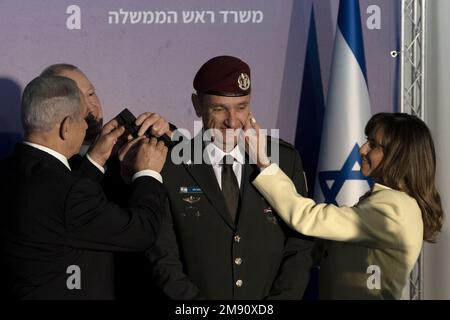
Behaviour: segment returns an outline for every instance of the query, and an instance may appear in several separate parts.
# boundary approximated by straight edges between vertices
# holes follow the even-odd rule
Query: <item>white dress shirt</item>
[[[242,169],[245,162],[245,151],[237,145],[230,153],[226,153],[218,147],[213,143],[208,143],[205,148],[206,153],[208,157],[209,162],[212,166],[217,180],[220,188],[222,188],[221,184],[222,166],[221,162],[224,156],[229,155],[234,158],[233,166],[233,171],[235,174],[240,188],[242,177]]]
[[[143,170],[138,172],[133,175],[131,181],[133,181],[139,177],[144,176],[149,176],[154,178],[160,182],[161,183],[163,183],[163,180],[161,174],[153,170]],[[104,173],[105,169],[99,165],[93,160],[91,158],[88,153],[89,149],[91,145],[82,145],[79,154],[82,156],[86,155],[89,161],[93,164],[100,170]]]
[[[57,159],[61,162],[70,170],[71,170],[70,166],[66,157],[63,155],[54,150],[44,146],[35,143],[27,142],[29,141],[24,141],[23,143],[32,147],[40,150],[49,154]]]

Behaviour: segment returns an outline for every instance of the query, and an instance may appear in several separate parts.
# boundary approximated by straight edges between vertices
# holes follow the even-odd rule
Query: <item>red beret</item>
[[[224,96],[242,96],[250,94],[251,89],[250,72],[249,66],[244,62],[236,57],[228,56],[219,56],[211,59],[201,66],[194,79],[193,84],[194,88],[198,92],[215,95]]]

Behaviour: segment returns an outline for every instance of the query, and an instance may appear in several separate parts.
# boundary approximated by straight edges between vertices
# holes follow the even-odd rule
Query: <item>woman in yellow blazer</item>
[[[435,237],[442,227],[443,215],[440,198],[435,186],[435,153],[431,135],[424,122],[414,116],[397,113],[381,113],[372,117],[364,129],[368,140],[360,149],[362,160],[361,171],[363,175],[372,177],[375,183],[372,189],[353,207],[340,207],[329,204],[317,204],[311,199],[302,197],[296,190],[293,183],[275,163],[271,164],[265,152],[265,148],[259,126],[252,117],[247,121],[245,129],[256,129],[257,135],[247,140],[249,154],[262,170],[253,183],[286,223],[297,231],[306,235],[328,240],[327,252],[321,265],[320,292],[321,299],[399,299],[420,253],[423,240],[434,242]]]

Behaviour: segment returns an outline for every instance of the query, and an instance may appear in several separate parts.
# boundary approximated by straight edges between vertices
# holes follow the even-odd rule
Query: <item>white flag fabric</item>
[[[359,4],[359,0],[341,0],[339,8],[338,21],[336,32],[328,95],[324,118],[314,196],[317,202],[333,203],[339,205],[353,205],[358,201],[359,197],[369,190],[371,181],[360,174],[361,159],[359,155],[359,148],[365,141],[364,128],[371,115],[366,73],[364,49]]]

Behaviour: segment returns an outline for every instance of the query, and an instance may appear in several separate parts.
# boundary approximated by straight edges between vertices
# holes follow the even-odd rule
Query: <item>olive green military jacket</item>
[[[167,161],[161,173],[169,195],[170,204],[164,217],[159,237],[155,245],[147,252],[147,256],[152,265],[153,281],[167,297],[178,300],[193,299],[251,300],[262,299],[301,299],[307,285],[312,262],[311,255],[312,241],[291,229],[281,220],[251,183],[259,173],[259,169],[253,164],[247,162],[243,165],[241,185],[241,203],[235,223],[226,209],[227,204],[218,184],[212,166],[204,162],[195,164],[195,146],[197,142],[202,147],[201,134],[192,140],[185,143],[192,148],[188,163],[176,164],[171,160]],[[290,177],[300,193],[306,194],[306,185],[301,160],[293,146],[277,139],[268,139],[268,147],[276,144],[278,148],[280,166]]]

